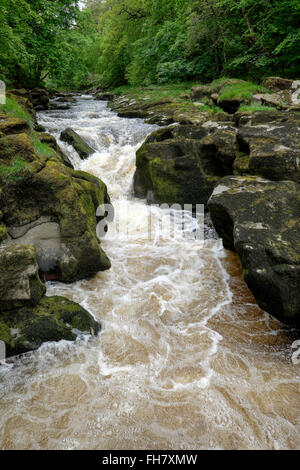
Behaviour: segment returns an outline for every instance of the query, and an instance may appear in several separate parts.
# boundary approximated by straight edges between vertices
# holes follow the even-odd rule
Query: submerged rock
[[[74,148],[78,153],[81,159],[85,159],[95,152],[95,150],[90,147],[77,133],[70,128],[67,128],[61,133],[60,138],[63,141],[68,143],[74,147]]]
[[[273,182],[257,177],[241,177],[227,176],[220,181],[209,200],[208,205],[214,225],[223,242],[225,247],[238,253],[243,267],[243,276],[250,289],[253,293],[260,307],[276,317],[284,323],[300,325],[300,246],[299,229],[300,207],[300,187],[297,183],[290,181]]]

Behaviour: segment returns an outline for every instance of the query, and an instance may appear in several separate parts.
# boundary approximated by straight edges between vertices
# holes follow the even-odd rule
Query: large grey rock
[[[20,97],[24,99],[25,98],[29,99],[36,111],[37,110],[47,110],[49,107],[49,102],[50,98],[49,93],[46,89],[37,87],[31,90],[23,89],[16,89],[10,90],[10,94]]]
[[[35,256],[35,250],[32,246],[7,244],[0,247],[0,341],[4,341],[7,356],[15,355],[36,349],[44,342],[66,340],[75,340],[80,334],[87,334],[96,335],[100,329],[99,323],[95,321],[91,314],[79,305],[63,297],[45,297],[46,287],[39,279],[38,266]]]
[[[300,325],[300,242],[299,229],[300,207],[300,187],[297,183],[290,181],[273,182],[257,177],[241,177],[227,176],[220,181],[209,200],[208,205],[214,225],[218,233],[222,238],[225,247],[238,253],[243,267],[243,276],[261,308],[273,315],[284,323]]]
[[[96,100],[105,101],[110,101],[114,99],[116,95],[111,93],[103,92],[98,92],[95,94],[95,98]]]
[[[300,117],[299,113],[272,113],[259,112],[248,118],[248,124],[240,127],[237,134],[238,151],[234,165],[234,173],[238,175],[243,174],[257,175],[268,179],[277,180],[282,180],[287,179],[300,182],[300,136],[299,131],[300,121]]]
[[[218,129],[218,127],[180,125],[182,126],[167,127],[160,129],[151,134],[137,152],[136,164],[137,168],[134,179],[134,189],[137,197],[147,198],[149,202],[166,203],[170,204],[177,203],[182,205],[187,204],[205,204],[219,179],[224,175],[232,172],[232,166],[228,172],[228,164],[226,152],[218,152],[215,145],[210,141],[205,139],[211,133]],[[219,135],[219,148],[223,146]]]

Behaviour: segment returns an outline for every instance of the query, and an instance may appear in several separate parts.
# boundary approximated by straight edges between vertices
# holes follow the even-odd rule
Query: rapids
[[[206,227],[206,241],[183,237],[180,222],[172,236],[161,225],[162,208],[148,206],[132,195],[132,180],[135,167],[135,152],[149,133],[156,128],[140,120],[120,118],[107,108],[107,104],[83,95],[67,110],[52,110],[39,113],[39,123],[58,139],[61,131],[70,126],[97,151],[83,162],[71,146],[58,141],[76,167],[100,177],[107,185],[116,213],[115,221],[109,224],[109,233],[101,242],[112,263],[112,269],[93,278],[68,285],[48,282],[47,295],[63,295],[83,305],[102,323],[102,331],[98,338],[80,339],[75,344],[66,342],[44,344],[39,350],[0,367],[0,449],[299,449],[299,365],[293,364],[290,331],[258,307],[242,279],[240,266],[236,255],[225,251],[211,229]],[[188,229],[193,231],[196,221],[192,218]]]

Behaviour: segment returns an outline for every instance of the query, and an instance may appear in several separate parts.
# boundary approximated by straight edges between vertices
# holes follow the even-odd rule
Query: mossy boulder
[[[180,125],[161,129],[151,134],[137,152],[136,157],[136,170],[134,178],[134,189],[137,197],[146,198],[151,202],[172,204],[177,203],[182,205],[187,204],[205,204],[219,179],[227,173],[226,157],[218,151],[216,145],[206,139],[216,128],[212,127]]]
[[[266,180],[259,177],[241,177],[227,176],[220,181],[209,200],[208,205],[214,225],[223,242],[225,247],[238,253],[243,267],[244,278],[261,308],[273,315],[284,323],[300,325],[300,245],[299,228],[300,206],[300,186],[292,181],[282,181],[278,182]]]
[[[100,247],[96,232],[97,219],[96,214],[97,208],[109,201],[105,184],[99,180],[95,184],[95,179],[89,181],[87,177],[71,170],[56,161],[49,161],[36,173],[32,171],[9,184],[4,185],[0,200],[3,216],[3,220],[14,243],[21,244],[28,243],[36,247],[39,265],[44,275],[56,273],[58,280],[70,282],[92,276],[98,271],[107,269],[111,266],[108,259]],[[23,228],[20,233],[16,228]]]
[[[99,323],[81,306],[63,297],[45,297],[46,288],[39,278],[39,269],[36,258],[36,252],[34,247],[26,245],[5,244],[0,246],[0,340],[5,342],[7,356],[15,355],[36,349],[43,343],[48,341],[75,340],[79,334],[97,335],[100,329]]]
[[[0,138],[0,209],[1,213],[0,228],[0,243],[30,244],[36,248],[39,267],[45,277],[70,282],[92,276],[98,271],[110,268],[110,262],[100,247],[96,232],[97,218],[96,214],[97,208],[109,202],[106,186],[102,181],[83,172],[76,172],[62,164],[57,145],[51,136],[43,134],[31,133],[11,134]]]
[[[211,95],[211,91],[209,91],[207,86],[205,85],[199,85],[201,86],[196,86],[191,89],[190,95],[190,99],[193,101],[199,100],[205,97],[207,97]]]
[[[27,131],[29,131],[30,127],[28,122],[24,119],[19,118],[7,117],[4,119],[0,119],[0,132],[6,135],[11,134],[23,133]]]
[[[206,137],[201,140],[202,145],[207,148],[207,152],[209,152],[213,155],[215,160],[218,161],[220,166],[223,170],[225,174],[231,174],[233,166],[236,156],[238,150],[238,146],[236,138],[237,131],[234,127],[229,126],[225,127],[222,127]]]
[[[190,96],[193,101],[206,99],[207,100],[209,99],[220,106],[226,113],[234,114],[242,104],[250,104],[253,93],[264,92],[268,92],[267,89],[256,84],[239,79],[229,78],[220,78],[207,85],[197,86],[192,88]]]
[[[100,91],[95,94],[95,100],[105,101],[109,101],[113,100],[116,96],[115,94],[104,92]]]
[[[38,348],[45,342],[56,342],[62,340],[74,341],[81,334],[97,335],[100,330],[100,326],[98,322],[94,320],[91,314],[78,304],[71,301],[63,297],[43,297],[37,305],[33,307],[25,306],[21,308],[10,311],[4,311],[0,312],[0,340],[4,341],[6,345],[6,351],[8,356],[24,353]]]
[[[90,147],[75,131],[70,128],[67,128],[61,133],[60,138],[63,141],[68,143],[73,146],[79,155],[81,159],[85,159],[95,152],[95,150]]]
[[[269,93],[269,90],[259,85],[249,82],[241,80],[236,81],[231,83],[224,83],[218,95],[217,103],[223,110],[231,114],[233,114],[238,111],[239,107],[242,105],[248,105],[251,103],[253,95],[257,93]]]
[[[290,93],[282,91],[277,93],[267,94],[262,93],[254,94],[252,98],[252,103],[254,104],[258,104],[264,106],[272,107],[280,109],[284,109],[289,107],[292,103],[292,97]]]

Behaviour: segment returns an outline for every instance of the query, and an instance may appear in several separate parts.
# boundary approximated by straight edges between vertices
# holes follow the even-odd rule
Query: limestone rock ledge
[[[237,251],[241,261],[244,279],[253,293],[260,307],[284,323],[300,326],[300,246],[299,229],[300,207],[300,186],[294,181],[270,181],[256,176],[241,177],[227,176],[220,181],[209,200],[208,205],[214,225],[226,248]]]

